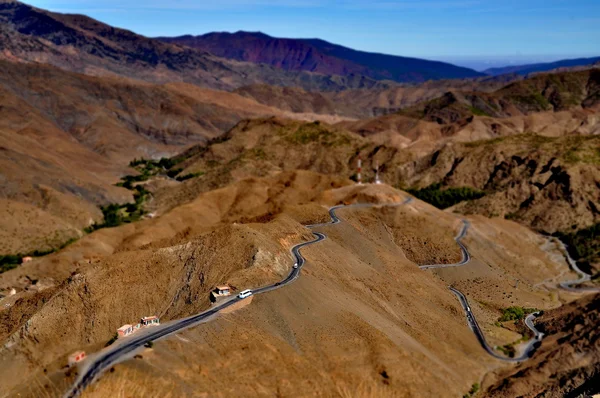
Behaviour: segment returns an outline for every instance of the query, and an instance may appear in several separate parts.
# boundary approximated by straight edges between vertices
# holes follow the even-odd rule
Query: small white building
[[[141,318],[141,325],[146,326],[150,326],[159,325],[160,323],[160,321],[158,317],[156,316],[148,316],[150,317],[145,317]]]
[[[231,288],[227,285],[219,285],[221,286],[216,286],[215,290],[214,288],[215,295],[220,296],[227,296],[231,295]]]
[[[119,338],[127,337],[127,336],[131,335],[134,331],[133,325],[127,324],[125,325],[124,325],[118,329],[117,330],[117,334]]]

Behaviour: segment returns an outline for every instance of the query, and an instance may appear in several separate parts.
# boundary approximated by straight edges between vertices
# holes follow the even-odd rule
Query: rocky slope
[[[347,76],[360,75],[379,80],[391,80],[399,82],[420,82],[431,80],[479,77],[484,75],[473,70],[441,62],[412,58],[364,52],[355,50],[316,39],[291,39],[275,38],[259,32],[240,32],[233,33],[211,33],[200,36],[185,36],[157,39],[167,42],[203,50],[224,58],[270,65],[282,69],[292,71],[308,71],[331,75]]]
[[[115,28],[83,15],[59,14],[32,7],[15,0],[1,0],[0,5],[0,58],[14,61],[48,63],[68,70],[92,75],[109,76],[123,76],[155,83],[176,82],[186,82],[209,88],[230,89],[253,83],[263,83],[287,86],[299,86],[309,89],[337,90],[348,88],[373,87],[386,84],[363,76],[335,76],[299,71],[291,72],[269,66],[238,62],[220,58],[206,52],[150,39],[126,30]]]
[[[455,122],[473,115],[497,117],[502,118],[545,111],[564,111],[575,107],[594,108],[600,101],[600,69],[591,69],[586,71],[547,74],[542,74],[520,81],[512,83],[492,93],[463,92],[449,92],[438,98],[402,110],[401,114],[443,124]]]
[[[405,184],[423,187],[435,183],[440,183],[444,186],[468,186],[478,188],[488,193],[484,198],[462,204],[455,210],[484,214],[488,216],[501,216],[519,220],[537,229],[549,233],[582,229],[600,221],[600,199],[598,195],[600,158],[598,151],[600,140],[598,136],[543,137],[536,135],[520,135],[472,143],[447,145],[429,156],[404,166],[403,175]]]

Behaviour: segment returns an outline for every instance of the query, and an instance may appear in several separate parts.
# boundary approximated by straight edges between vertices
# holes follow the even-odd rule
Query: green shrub
[[[534,308],[527,308],[516,306],[512,306],[504,309],[502,315],[499,319],[500,322],[504,322],[512,320],[522,320],[525,316],[525,315],[539,311],[538,309]]]
[[[189,179],[198,177],[203,175],[205,173],[203,172],[198,172],[194,173],[190,173],[176,178],[177,181],[184,181]]]
[[[111,345],[118,340],[118,335],[116,332],[111,338],[105,345],[105,347],[107,347]]]
[[[21,264],[23,258],[19,255],[3,255],[1,256],[0,257],[0,273],[2,273],[8,271],[17,267]]]
[[[407,191],[416,197],[441,209],[444,209],[466,200],[471,200],[478,199],[486,195],[484,192],[470,187],[453,187],[442,189],[442,186],[439,182],[422,189],[410,189]]]
[[[476,107],[469,107],[470,112],[474,115],[479,116],[485,116],[489,117],[490,116],[488,113],[481,109]]]
[[[169,170],[167,172],[167,176],[171,178],[175,178],[183,169],[179,168],[171,170]]]

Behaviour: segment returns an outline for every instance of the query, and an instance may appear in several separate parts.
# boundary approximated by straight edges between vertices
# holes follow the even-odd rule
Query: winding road
[[[236,295],[228,300],[208,310],[192,316],[142,330],[136,334],[118,341],[96,354],[89,357],[79,368],[79,376],[71,388],[63,397],[67,398],[73,398],[77,396],[106,370],[118,363],[131,357],[137,349],[150,342],[161,339],[186,329],[212,320],[220,311],[243,300]],[[484,349],[491,355],[504,361],[517,362],[528,358],[535,349],[535,343],[541,340],[543,334],[536,330],[533,324],[534,314],[529,315],[525,321],[526,325],[534,332],[535,337],[529,341],[522,355],[518,358],[508,358],[499,355],[488,345],[463,293],[450,286],[451,291],[457,296],[466,313],[466,317],[469,325]],[[315,240],[298,244],[291,248],[291,252],[295,260],[295,265],[286,278],[279,282],[253,290],[253,295],[262,294],[281,288],[291,283],[300,276],[300,272],[306,261],[300,252],[302,248],[325,240],[327,237],[324,233],[314,232]],[[462,259],[459,263],[451,264],[436,264],[419,266],[423,270],[439,268],[454,267],[465,265],[470,262],[471,258],[470,254],[462,242],[470,226],[469,221],[463,220],[463,227],[455,239],[462,252]],[[341,220],[335,213],[337,209],[352,207],[373,207],[378,205],[362,203],[356,204],[335,206],[329,209],[330,222],[306,225],[310,229],[338,224]],[[384,206],[400,206],[410,203],[413,199],[409,197],[403,202]]]
[[[441,268],[456,267],[465,265],[470,262],[471,258],[470,254],[462,242],[462,240],[465,236],[471,224],[466,220],[462,220],[463,226],[458,234],[455,239],[461,251],[462,258],[460,262],[452,264],[442,264],[422,265],[418,267],[423,270]]]
[[[569,281],[562,282],[559,284],[561,288],[573,292],[581,293],[588,292],[600,292],[600,287],[590,287],[586,286],[574,287],[576,285],[591,281],[591,276],[583,271],[578,267],[576,262],[570,255],[568,251],[567,245],[558,239],[557,240],[561,247],[569,266],[581,277],[577,280]]]
[[[199,314],[143,330],[132,336],[119,340],[112,345],[96,354],[90,356],[86,362],[79,367],[79,376],[71,388],[63,397],[72,398],[79,396],[83,390],[102,374],[101,373],[118,363],[130,357],[139,348],[150,342],[161,339],[183,330],[211,320],[222,310],[242,300],[237,295],[230,299]],[[300,252],[301,248],[326,240],[326,235],[318,232],[312,232],[316,239],[298,244],[291,248],[291,252],[295,260],[295,266],[291,270],[289,275],[283,280],[270,285],[253,290],[253,295],[262,294],[281,288],[291,283],[299,277],[301,269],[306,262]],[[337,224],[340,220],[335,213],[336,210],[345,207],[370,207],[375,205],[369,204],[337,205],[329,209],[330,222],[305,226],[309,228],[313,228]],[[403,202],[388,206],[397,206],[409,203],[414,199],[409,198]]]
[[[534,333],[534,337],[528,341],[519,357],[511,358],[498,354],[487,342],[483,333],[468,303],[466,296],[454,287],[450,286],[448,287],[457,297],[465,313],[468,325],[476,336],[480,344],[488,354],[497,359],[509,362],[520,362],[529,358],[538,347],[536,343],[540,342],[543,337],[543,333],[539,332],[534,326],[533,321],[539,313],[529,314],[524,321],[526,326]],[[462,242],[462,240],[466,235],[470,225],[469,221],[462,219],[463,225],[459,233],[455,238],[455,240],[461,250],[462,258],[460,262],[451,264],[439,264],[423,265],[418,268],[424,270],[462,266],[468,264],[471,259],[470,253]]]
[[[542,340],[544,334],[538,331],[534,326],[533,321],[538,314],[538,313],[529,314],[525,319],[525,324],[534,334],[534,338],[530,339],[524,347],[520,356],[512,358],[500,355],[493,350],[488,344],[482,331],[478,324],[476,319],[470,308],[467,300],[463,293],[453,287],[449,287],[452,292],[456,295],[465,311],[468,324],[471,329],[476,336],[480,344],[486,351],[490,355],[501,360],[511,362],[520,362],[530,358],[537,347],[536,343]]]

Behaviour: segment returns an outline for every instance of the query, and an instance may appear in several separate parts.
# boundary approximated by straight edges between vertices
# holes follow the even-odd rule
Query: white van
[[[247,298],[253,294],[252,291],[248,289],[249,290],[245,290],[239,293],[238,297],[241,299]]]
[[[298,267],[298,263],[295,263],[293,266],[294,269],[297,269]]]

